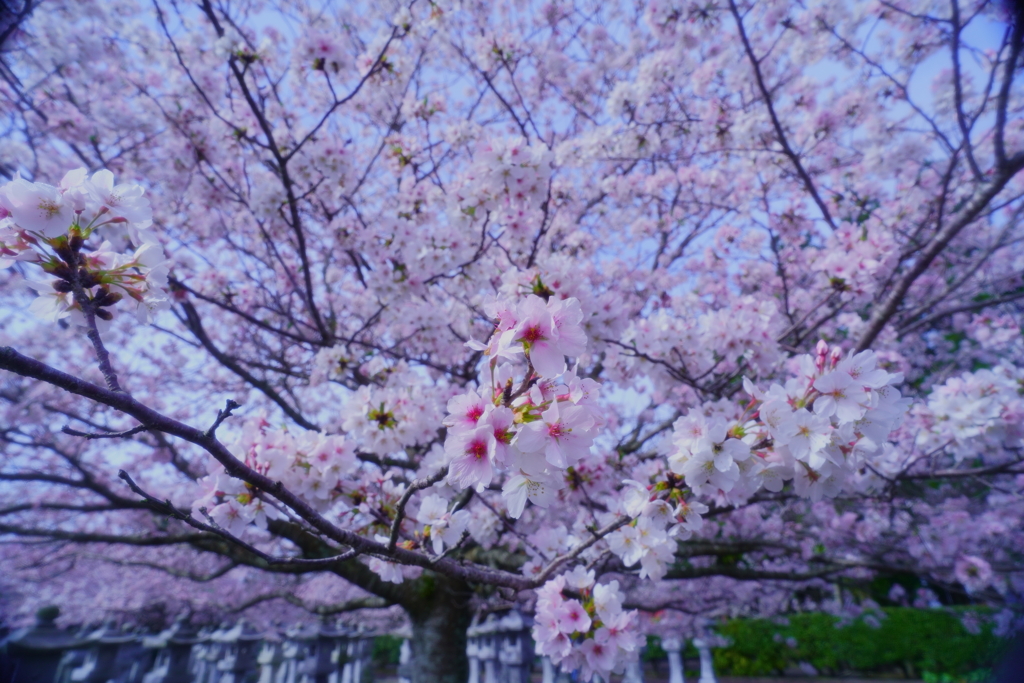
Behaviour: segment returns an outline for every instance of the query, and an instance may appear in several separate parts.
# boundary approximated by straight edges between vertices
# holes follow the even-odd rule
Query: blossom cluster
[[[948,445],[957,463],[968,457],[1000,458],[1006,455],[1006,449],[1019,449],[1024,447],[1024,370],[1005,362],[990,369],[983,369],[951,378],[933,389],[926,406],[919,406],[914,415],[925,428],[918,432],[917,445],[925,451],[933,451]]]
[[[383,544],[359,554],[385,582],[409,581],[422,563],[441,573],[494,561],[531,581],[571,561],[619,576],[636,604],[684,605],[694,613],[797,608],[782,581],[738,582],[727,576],[671,577],[732,572],[707,551],[735,553],[749,574],[802,576],[834,559],[860,580],[882,562],[989,596],[1024,581],[1018,567],[1022,512],[1020,329],[1024,175],[1012,161],[1024,146],[1019,117],[1024,91],[991,92],[1018,75],[1003,51],[984,45],[995,4],[963,8],[951,33],[948,3],[702,3],[656,0],[635,4],[548,2],[517,10],[512,3],[332,3],[279,15],[279,3],[183,3],[164,25],[153,2],[52,0],[53,10],[32,15],[6,65],[25,87],[0,84],[12,122],[0,153],[55,187],[16,180],[0,196],[2,282],[47,272],[32,310],[48,318],[104,317],[145,299],[140,314],[158,309],[165,270],[143,191],[106,171],[62,175],[66,161],[156,183],[166,198],[177,276],[194,295],[194,317],[135,334],[126,324],[105,333],[135,399],[190,424],[207,423],[210,396],[233,396],[269,413],[271,426],[247,426],[234,451],[346,531]],[[38,532],[124,525],[108,510],[99,523],[63,504],[82,498],[50,476],[68,469],[58,452],[11,443],[7,470],[44,475],[5,486],[4,506]],[[285,556],[297,549],[256,532],[285,489],[254,490],[215,467],[201,503],[218,523]],[[113,456],[158,495],[186,471],[163,466],[167,451],[148,438],[130,442],[93,441],[71,450],[88,466]],[[39,431],[50,408],[101,420],[107,414],[26,386],[26,401],[5,402],[9,424]],[[55,336],[17,322],[3,326],[8,343],[40,359],[54,356]],[[926,402],[888,444],[905,402],[896,390],[898,366]],[[813,353],[814,334],[849,345],[876,344],[879,356]],[[890,75],[933,85],[910,105]],[[586,589],[565,584],[560,599],[587,608]],[[882,476],[930,477],[927,487],[891,485]],[[65,370],[93,373],[77,353],[58,360]],[[958,48],[973,55],[969,69],[953,69]],[[242,421],[231,419],[218,434],[228,442]],[[853,488],[856,506],[827,496]],[[316,460],[334,447],[338,466]],[[486,584],[498,572],[469,572]]]
[[[829,280],[830,286],[843,293],[843,298],[861,300],[870,299],[879,273],[887,273],[892,267],[892,262],[898,251],[891,236],[882,230],[852,225],[845,225],[831,235],[827,246],[813,265],[814,270],[822,272]]]
[[[989,563],[985,560],[976,556],[966,555],[957,559],[954,568],[954,574],[956,578],[965,588],[970,593],[981,592],[993,582],[993,571]]]
[[[101,170],[89,177],[85,168],[67,172],[57,186],[27,181],[19,176],[0,188],[0,268],[8,268],[19,262],[36,264],[55,278],[28,281],[39,295],[30,310],[39,317],[53,321],[67,317],[76,322],[83,323],[82,306],[86,301],[99,321],[109,321],[113,315],[108,309],[127,296],[136,303],[136,313],[141,322],[149,322],[155,312],[170,307],[165,292],[168,268],[162,249],[149,229],[152,224],[152,213],[142,187],[136,184],[115,184],[111,171]],[[128,253],[114,244],[124,244],[127,240],[131,248]],[[97,246],[91,238],[97,233],[104,239]]]
[[[510,516],[519,518],[528,500],[545,508],[564,485],[563,473],[588,454],[601,420],[596,403],[599,386],[593,379],[578,377],[575,370],[567,370],[565,356],[577,357],[585,351],[587,338],[581,326],[583,316],[578,300],[549,297],[547,301],[532,294],[520,300],[501,300],[492,308],[499,322],[488,343],[470,342],[470,346],[487,356],[485,390],[471,390],[450,399],[444,424],[448,427],[444,451],[449,463],[448,483],[461,488],[474,487],[482,491],[500,469],[510,474],[502,490]]]
[[[214,42],[213,51],[218,58],[224,60],[235,58],[247,64],[262,58],[272,52],[273,46],[270,38],[264,38],[254,51],[250,42],[239,31],[232,27],[228,27],[222,36]]]
[[[660,496],[661,491],[655,491],[653,501],[651,491],[638,481],[626,480],[622,493],[625,514],[634,519],[628,524],[610,534],[607,539],[609,548],[628,568],[640,562],[640,577],[657,581],[663,578],[672,560],[677,541],[686,540],[703,528],[703,515],[710,508],[696,499],[686,500],[678,489],[670,491],[665,499]]]
[[[390,370],[386,386],[362,386],[346,402],[341,411],[341,429],[367,451],[379,454],[401,452],[404,447],[428,443],[435,438],[442,418],[435,393],[422,386],[422,380],[401,364]]]
[[[432,493],[420,499],[418,510],[410,515],[418,526],[411,535],[416,540],[408,540],[398,543],[405,548],[414,548],[418,541],[429,545],[435,556],[441,557],[446,550],[458,546],[467,536],[485,549],[492,547],[498,538],[497,528],[500,523],[498,517],[485,507],[477,506],[470,509],[449,509],[449,500],[440,494]],[[399,584],[403,583],[406,573],[416,573],[418,569],[405,567],[380,557],[371,557],[367,563],[369,568],[384,581]],[[383,489],[392,494],[386,502],[386,508],[391,509],[405,489],[396,486],[387,491],[389,482],[385,481]],[[374,538],[378,543],[387,544],[390,538],[383,534],[375,534]],[[366,511],[369,500],[357,506],[362,511]]]
[[[622,605],[624,598],[617,581],[604,584],[595,584],[595,572],[578,566],[573,571],[550,580],[538,589],[533,635],[538,653],[549,657],[565,671],[581,670],[580,680],[590,680],[596,674],[609,681],[611,672],[623,672],[626,663],[638,657],[637,611],[623,611]],[[566,590],[573,590],[581,599],[565,597]]]
[[[273,429],[263,416],[246,421],[239,438],[231,445],[235,456],[256,471],[281,484],[316,508],[323,510],[338,500],[344,492],[343,485],[350,480],[357,464],[353,442],[340,435],[332,435],[299,429],[295,430]],[[239,536],[247,525],[254,523],[261,528],[266,528],[267,519],[275,519],[280,513],[264,498],[255,494],[248,484],[228,475],[220,463],[211,459],[209,474],[198,482],[200,496],[193,502],[192,509],[201,515],[203,508],[217,524]]]
[[[429,537],[435,555],[440,555],[446,545],[450,547],[456,545],[469,524],[471,516],[467,510],[448,511],[448,501],[439,495],[433,494],[425,497],[421,500],[418,514],[417,521],[424,525],[424,536]]]
[[[536,209],[545,199],[552,170],[553,155],[542,146],[530,146],[521,138],[507,139],[494,139],[480,143],[472,166],[465,179],[465,184],[458,197],[462,212],[469,215],[480,216],[485,210],[506,212],[511,218],[517,211]]]
[[[668,363],[693,379],[713,372],[724,373],[733,372],[742,364],[760,374],[774,369],[782,357],[776,338],[780,331],[778,309],[772,301],[759,301],[749,296],[738,298],[727,307],[705,312],[703,302],[695,296],[679,296],[649,316],[633,322],[621,338],[645,357]],[[679,387],[678,379],[668,376],[661,367],[643,364],[643,371],[652,375],[660,387]],[[614,360],[623,372],[629,372],[641,364],[629,357],[631,351],[619,351]]]
[[[345,52],[344,47],[337,36],[324,31],[310,30],[297,44],[295,54],[301,66],[321,71],[326,71],[332,74],[338,74],[351,68],[353,59]]]
[[[685,477],[686,485],[696,493],[741,503],[761,489],[778,492],[791,479],[797,494],[815,500],[836,495],[852,484],[855,474],[868,463],[868,458],[882,450],[891,431],[897,427],[909,403],[895,387],[903,377],[878,367],[876,355],[869,350],[843,358],[841,350],[819,341],[815,354],[795,358],[796,375],[782,385],[774,383],[764,392],[747,379],[743,383],[752,400],[741,414],[714,413],[714,405],[706,405],[704,411],[692,411],[675,423],[668,461],[672,471]]]

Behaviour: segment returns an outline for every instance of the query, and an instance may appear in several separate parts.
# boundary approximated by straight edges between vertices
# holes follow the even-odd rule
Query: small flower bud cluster
[[[444,424],[449,427],[444,450],[449,463],[448,483],[460,488],[473,487],[483,490],[499,470],[510,473],[502,492],[510,515],[518,519],[529,500],[545,508],[564,485],[564,472],[588,453],[601,422],[596,403],[599,386],[594,380],[577,377],[575,370],[567,370],[565,356],[577,357],[584,352],[587,340],[581,326],[582,314],[578,300],[530,295],[520,300],[501,300],[493,309],[500,322],[488,343],[472,342],[467,344],[489,358],[485,374],[491,386],[478,394],[474,389],[450,399]]]
[[[611,672],[622,673],[626,664],[638,656],[637,612],[622,610],[623,595],[617,581],[595,585],[595,571],[577,567],[573,571],[550,580],[537,590],[537,601],[533,632],[538,654],[548,656],[565,671],[581,670],[580,680],[590,680],[596,674],[609,681]],[[580,599],[566,598],[567,583],[569,589],[579,594]]]
[[[841,227],[830,236],[827,247],[821,251],[811,268],[822,273],[828,278],[830,286],[846,300],[869,301],[874,292],[879,273],[888,273],[893,267],[893,261],[900,250],[888,232],[876,228],[872,229],[862,226],[847,224]]]
[[[869,457],[879,452],[899,423],[909,403],[895,387],[903,378],[877,367],[876,355],[868,350],[842,359],[842,351],[820,341],[815,354],[797,357],[798,374],[783,385],[773,384],[764,392],[745,378],[744,387],[753,399],[742,414],[734,419],[692,411],[674,424],[673,447],[667,459],[673,472],[684,476],[687,486],[700,495],[717,495],[734,502],[745,501],[762,487],[776,493],[791,479],[797,494],[817,500],[823,496],[834,497],[850,484],[854,474],[864,466]]]
[[[424,536],[430,538],[434,555],[440,555],[446,545],[450,547],[458,543],[462,535],[467,529],[470,519],[470,513],[465,509],[452,512],[448,512],[448,501],[441,496],[432,494],[422,499],[416,521],[424,525]]]
[[[151,233],[152,213],[141,186],[133,184],[115,185],[111,171],[101,170],[88,177],[85,168],[66,173],[58,186],[28,182],[19,176],[0,188],[0,268],[7,268],[18,262],[35,263],[55,279],[28,282],[39,295],[30,310],[41,318],[54,321],[68,316],[73,322],[84,323],[83,304],[100,322],[110,321],[113,316],[109,309],[127,296],[135,305],[140,322],[150,322],[154,313],[170,307],[165,292],[168,267],[161,248]],[[112,242],[123,243],[127,237],[135,247],[134,254],[115,249]],[[106,239],[93,250],[89,250],[90,239],[98,230]]]

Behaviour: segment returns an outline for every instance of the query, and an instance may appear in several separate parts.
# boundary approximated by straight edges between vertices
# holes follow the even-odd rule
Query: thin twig
[[[227,399],[224,410],[219,410],[216,419],[210,428],[205,432],[206,436],[211,438],[215,436],[216,429],[229,417],[231,416],[233,411],[242,406],[232,399]]]
[[[414,493],[434,485],[440,481],[446,476],[447,472],[446,468],[441,468],[429,477],[413,481],[403,494],[398,503],[396,509],[395,517],[392,523],[389,539],[387,547],[389,551],[393,550],[396,546],[400,530],[400,525],[404,515],[406,506]]]
[[[105,433],[93,433],[83,432],[73,429],[68,425],[64,425],[61,429],[62,433],[91,440],[93,439],[116,438],[126,438],[141,432],[147,431],[151,428],[147,425],[139,425],[126,431]]]
[[[592,537],[572,550],[555,558],[543,570],[533,577],[532,582],[535,586],[541,585],[556,571],[565,563],[577,557],[609,534],[631,522],[632,518],[627,516],[623,516],[600,530],[592,531]]]

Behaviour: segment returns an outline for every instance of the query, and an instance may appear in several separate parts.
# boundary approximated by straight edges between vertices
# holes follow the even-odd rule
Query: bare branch
[[[81,437],[89,440],[111,438],[126,438],[142,432],[149,431],[148,427],[144,425],[140,425],[125,431],[105,433],[93,433],[83,432],[73,429],[68,424],[61,427],[61,432],[72,436]]]
[[[800,158],[790,145],[784,130],[775,110],[771,94],[764,80],[760,67],[760,61],[756,56],[747,36],[741,16],[734,0],[730,0],[729,4],[747,55],[752,67],[758,87],[765,102],[778,140],[785,154],[793,164],[805,188],[810,195],[821,212],[824,219],[833,230],[837,229],[829,210],[817,191],[813,181],[801,162]]]
[[[216,418],[214,422],[205,434],[209,437],[214,437],[216,430],[223,421],[230,417],[233,411],[242,406],[231,399],[227,399],[225,408],[223,410],[219,410]]]

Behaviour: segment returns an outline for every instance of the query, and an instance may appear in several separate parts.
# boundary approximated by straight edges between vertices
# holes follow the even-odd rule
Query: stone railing
[[[14,632],[0,644],[0,680],[15,683],[372,683],[375,674],[372,663],[373,639],[378,634],[327,623],[301,626],[267,634],[241,622],[216,629],[197,630],[180,620],[160,634],[150,635],[110,625],[89,629],[63,630],[55,626],[56,613],[41,613],[36,626]],[[530,683],[533,670],[539,662],[543,683],[570,683],[572,674],[559,671],[546,656],[537,660],[531,635],[532,619],[513,610],[475,618],[467,632],[467,653],[470,669],[468,683]],[[660,646],[667,654],[670,683],[684,683],[683,639],[663,635]],[[705,627],[703,637],[692,640],[700,656],[700,677],[696,683],[716,683],[709,644],[715,638]],[[399,683],[412,683],[409,633],[396,633],[403,638],[398,676]],[[627,667],[621,683],[643,683],[643,670],[638,659]]]
[[[373,679],[372,665],[373,633],[325,623],[291,628],[281,633],[263,633],[242,622],[217,629],[196,630],[180,620],[161,634],[148,635],[133,629],[119,629],[109,624],[97,629],[61,630],[54,624],[56,613],[41,614],[35,626],[14,632],[0,644],[0,680],[15,683],[370,683]]]

